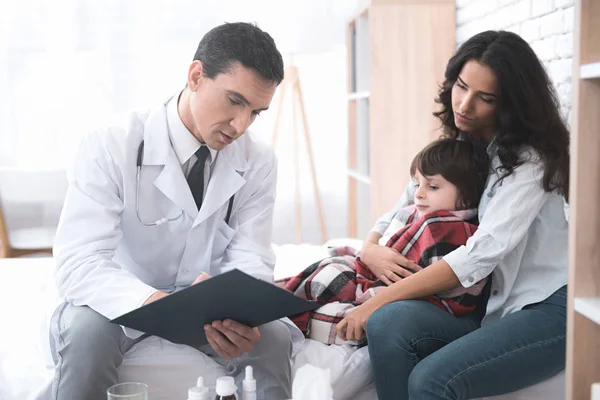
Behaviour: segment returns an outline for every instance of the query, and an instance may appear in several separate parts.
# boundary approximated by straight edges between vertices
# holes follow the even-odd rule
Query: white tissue
[[[292,400],[333,400],[333,391],[330,379],[330,371],[321,369],[310,364],[306,364],[297,370],[292,386]]]

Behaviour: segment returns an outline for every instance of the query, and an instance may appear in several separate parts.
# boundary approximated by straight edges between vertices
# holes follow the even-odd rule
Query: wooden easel
[[[286,68],[285,73],[285,77],[281,85],[276,117],[275,116],[274,131],[272,141],[273,148],[275,148],[277,142],[279,125],[283,107],[283,103],[287,92],[288,87],[291,88],[293,125],[292,127],[293,141],[294,172],[295,178],[295,203],[296,235],[299,243],[303,243],[302,234],[302,218],[300,184],[299,154],[297,122],[297,107],[299,106],[308,154],[311,174],[322,238],[323,243],[327,240],[327,236],[320,194],[316,178],[310,135],[309,134],[298,69],[295,65]]]

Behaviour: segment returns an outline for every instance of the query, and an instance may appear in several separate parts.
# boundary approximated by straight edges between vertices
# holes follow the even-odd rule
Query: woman
[[[362,260],[378,276],[388,278],[389,287],[359,307],[337,325],[340,335],[352,341],[367,336],[376,387],[380,399],[469,399],[506,393],[526,387],[553,376],[564,368],[565,357],[568,224],[564,212],[564,199],[568,199],[569,175],[569,133],[560,114],[555,92],[542,65],[529,45],[515,33],[488,31],[477,35],[466,41],[449,61],[438,101],[443,107],[436,115],[441,119],[446,137],[461,139],[483,139],[489,142],[488,153],[492,161],[487,184],[479,208],[480,229],[464,245],[415,275],[406,269],[415,268],[400,255],[376,244],[380,233],[372,232],[360,255]],[[482,322],[475,313],[458,319],[426,302],[411,300],[442,292],[459,284],[468,287],[487,276],[491,276],[490,295]],[[397,208],[412,200],[409,189],[406,194]]]

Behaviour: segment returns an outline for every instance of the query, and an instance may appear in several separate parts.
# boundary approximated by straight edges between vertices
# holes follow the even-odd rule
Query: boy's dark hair
[[[268,81],[272,81],[278,84],[283,80],[284,74],[283,59],[274,42],[273,38],[254,24],[239,22],[235,23],[227,23],[216,27],[207,32],[201,40],[195,54],[194,59],[202,62],[203,68],[203,75],[211,79],[222,73],[227,73],[233,68],[234,64],[238,62],[247,68],[253,69],[263,78]]]
[[[485,143],[468,140],[440,139],[431,143],[418,153],[411,163],[410,170],[411,176],[415,176],[417,170],[424,176],[440,175],[457,187],[459,196],[457,209],[468,209],[477,207],[484,190],[490,167]]]

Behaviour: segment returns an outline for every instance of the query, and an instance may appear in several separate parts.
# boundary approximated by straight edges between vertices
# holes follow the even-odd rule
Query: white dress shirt
[[[531,160],[514,169],[513,173],[495,186],[500,176],[495,169],[501,165],[494,142],[488,148],[492,166],[479,207],[479,228],[467,243],[444,257],[465,288],[492,274],[491,294],[488,302],[484,323],[499,319],[528,305],[544,300],[568,282],[568,223],[565,214],[564,198],[554,191],[549,193],[543,190],[542,181],[544,167],[533,150],[524,150],[522,154]],[[401,198],[392,211],[384,214],[376,223],[372,230],[382,234],[400,209],[414,201],[414,185],[410,182]]]
[[[202,146],[206,146],[209,150],[209,155],[206,160],[210,168],[204,168],[204,188],[203,197],[205,196],[212,171],[214,168],[215,162],[218,155],[218,151],[200,143],[184,125],[178,113],[178,100],[181,95],[176,95],[171,98],[166,106],[167,112],[167,122],[169,130],[169,134],[172,145],[182,167],[183,172],[187,179],[193,166],[197,161],[196,151]]]
[[[247,133],[220,151],[211,160],[211,181],[207,186],[201,211],[197,207],[182,170],[180,155],[189,146],[189,157],[181,156],[190,167],[190,157],[200,145],[183,146],[178,138],[193,138],[187,130],[173,129],[173,137],[169,134],[168,123],[176,126],[180,118],[167,118],[167,104],[163,103],[148,111],[132,113],[122,124],[107,126],[85,136],[69,176],[69,185],[55,241],[54,252],[56,263],[55,279],[60,298],[77,306],[86,305],[108,318],[113,319],[137,308],[157,290],[170,293],[186,288],[203,272],[214,276],[236,268],[259,279],[272,281],[275,255],[271,246],[272,230],[272,214],[276,191],[277,161],[273,150]],[[138,149],[143,139],[144,145],[142,174],[138,174]],[[141,221],[155,221],[163,218],[172,219],[167,223],[147,227]],[[225,219],[228,212],[228,201],[234,196],[229,224]],[[174,142],[178,145],[179,155],[174,151]]]

